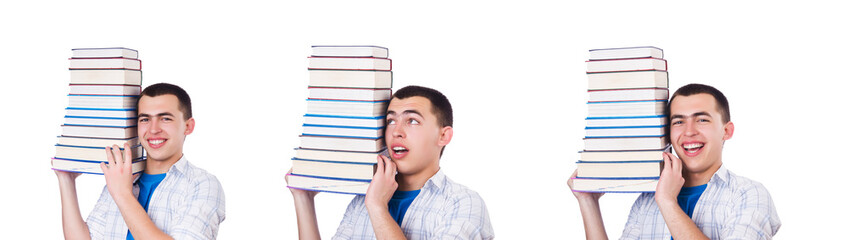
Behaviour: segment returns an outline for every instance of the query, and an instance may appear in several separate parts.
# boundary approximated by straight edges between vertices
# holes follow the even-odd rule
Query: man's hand
[[[388,209],[388,203],[394,193],[398,187],[398,183],[396,182],[397,166],[392,160],[385,156],[379,155],[377,162],[377,169],[367,190],[365,198],[365,206],[370,209]]]
[[[677,205],[677,197],[686,180],[682,177],[683,162],[671,153],[663,153],[664,162],[664,166],[661,172],[661,175],[657,185],[655,196],[655,200],[659,206],[670,204]]]
[[[577,177],[577,171],[575,168],[575,170],[567,182],[567,184],[572,191],[573,195],[577,198],[579,202],[584,201],[592,201],[596,203],[598,202],[599,198],[603,196],[604,194],[605,193],[589,192],[577,192],[573,191],[573,178]]]
[[[295,199],[295,200],[304,199],[314,199],[314,197],[320,192],[314,191],[310,191],[301,189],[293,188],[288,188],[292,194]],[[287,187],[288,185],[288,175],[292,173],[292,169],[290,169],[286,174],[284,178],[286,182]]]
[[[100,166],[104,174],[108,190],[116,202],[121,198],[125,197],[134,198],[132,191],[133,182],[136,176],[132,172],[132,157],[130,148],[128,143],[125,143],[123,153],[116,144],[111,147],[106,147],[106,153],[109,164],[101,163]]]

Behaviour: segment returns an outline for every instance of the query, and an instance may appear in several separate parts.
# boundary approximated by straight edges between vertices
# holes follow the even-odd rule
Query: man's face
[[[397,164],[398,172],[404,174],[415,174],[427,168],[438,168],[438,162],[442,147],[449,143],[452,133],[451,127],[440,127],[436,115],[431,111],[432,106],[429,100],[423,97],[416,96],[403,99],[392,98],[387,111],[386,141],[391,157]]]
[[[140,97],[138,112],[139,116],[138,123],[138,134],[143,147],[146,151],[148,160],[159,161],[166,161],[171,160],[175,162],[182,157],[182,150],[185,137],[193,131],[194,125],[194,119],[184,120],[184,115],[179,109],[179,102],[176,96],[170,94],[166,94],[154,97],[146,96]]]
[[[704,172],[708,170],[717,170],[721,163],[721,157],[724,140],[731,139],[734,129],[733,122],[723,123],[723,118],[718,111],[715,99],[711,95],[702,93],[688,96],[676,96],[670,106],[671,122],[670,137],[673,148],[684,163],[686,171],[694,173]]]

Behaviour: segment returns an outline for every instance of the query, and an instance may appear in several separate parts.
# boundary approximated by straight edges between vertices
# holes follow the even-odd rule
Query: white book
[[[54,158],[52,161],[52,169],[62,171],[75,172],[93,174],[103,174],[99,161],[85,161],[73,160],[61,159]],[[134,161],[131,168],[133,173],[143,172],[145,168],[146,161],[142,160],[140,161]]]
[[[634,58],[663,58],[663,50],[655,47],[649,46],[644,46],[642,47],[633,47],[617,48],[595,49],[589,50],[589,59],[592,60],[619,59]]]
[[[653,150],[664,149],[668,146],[668,141],[666,137],[623,137],[621,138],[584,138],[584,149],[587,151],[619,151],[642,150]]]
[[[668,88],[668,73],[664,71],[631,71],[627,72],[587,73],[588,83],[588,89],[591,90],[616,89],[641,88]]]
[[[64,121],[65,125],[76,125],[97,126],[120,127],[128,127],[137,126],[137,118],[107,118],[97,117],[75,116],[65,116]]]
[[[660,177],[661,161],[643,161],[641,162],[577,162],[577,176],[583,178],[635,178]]]
[[[355,181],[338,179],[322,178],[290,174],[287,177],[288,187],[293,188],[315,191],[338,193],[355,194],[364,195],[366,192],[370,183],[369,181]]]
[[[586,134],[586,138],[601,137],[652,137],[665,136],[666,130],[666,126],[659,126],[655,127],[607,127],[593,128],[587,127],[585,130]]]
[[[659,115],[663,115],[665,110],[666,102],[665,100],[658,100],[654,101],[636,101],[614,102],[591,102],[587,103],[588,117],[625,117],[638,116]]]
[[[72,57],[75,58],[123,58],[138,59],[138,51],[132,49],[119,47],[113,48],[80,48],[72,49]]]
[[[69,99],[68,107],[83,108],[135,108],[137,105],[138,95],[68,95]]]
[[[656,100],[667,100],[669,96],[669,90],[666,88],[642,88],[638,89],[619,89],[597,90],[588,90],[588,101],[591,102],[624,101]]]
[[[323,115],[305,114],[303,120],[303,124],[318,125],[341,126],[365,127],[369,127],[373,128],[385,126],[385,115],[369,117],[343,116],[337,115]]]
[[[310,79],[309,84],[310,87],[333,87],[356,88],[392,88],[392,71],[375,71],[339,70],[309,70]]]
[[[70,84],[70,94],[73,95],[133,95],[138,96],[141,91],[141,87],[137,85],[106,85],[84,84]]]
[[[292,166],[291,168],[292,174],[326,177],[352,179],[371,180],[374,174],[376,164],[370,163],[357,163],[339,162],[321,161],[298,159],[292,159]]]
[[[115,145],[122,146],[127,143],[131,146],[139,145],[139,139],[136,137],[123,139],[107,138],[97,138],[83,137],[61,136],[57,136],[57,144],[60,145],[75,146],[98,147],[102,147]]]
[[[665,126],[667,123],[667,116],[663,115],[655,115],[653,116],[644,116],[622,117],[614,117],[586,118],[586,127],[610,127],[633,126]]]
[[[384,116],[388,105],[388,101],[380,101],[376,102],[366,101],[354,101],[332,100],[307,99],[307,114],[324,115],[334,115],[357,116],[373,117],[374,116]]]
[[[62,135],[65,136],[86,137],[103,138],[129,138],[137,136],[137,127],[116,127],[94,126],[70,125],[62,125]]]
[[[371,128],[373,127],[360,127],[340,126],[320,125],[316,125],[304,124],[302,134],[305,135],[331,136],[344,137],[348,137],[371,138],[377,139],[382,137],[384,132],[384,127]]]
[[[137,118],[137,112],[135,108],[128,108],[124,109],[120,108],[76,108],[70,107],[66,109],[66,116],[83,116],[94,117],[117,118]]]
[[[385,147],[385,143],[383,139],[352,138],[346,137],[328,137],[318,136],[300,135],[300,148],[318,149],[331,150],[350,151],[373,152],[382,151]]]
[[[357,88],[339,88],[317,87],[308,87],[309,94],[307,95],[312,99],[323,99],[346,100],[369,101],[375,101],[390,100],[392,93],[392,89],[379,89]]]
[[[582,178],[575,178],[573,181],[573,191],[582,192],[653,192],[656,190],[658,179],[594,179],[590,178],[586,179]]]
[[[123,85],[141,85],[142,79],[142,72],[139,70],[117,69],[98,69],[94,70],[88,69],[70,69],[70,84],[100,84]]]
[[[57,158],[78,160],[99,161],[105,162],[108,161],[107,152],[105,148],[109,145],[98,147],[70,146],[60,145],[55,145],[56,151],[55,157]],[[130,148],[131,153],[130,153],[133,159],[140,159],[142,156],[142,149],[141,145],[136,145]],[[123,145],[119,145],[122,151],[126,151],[123,149]]]
[[[605,60],[595,60],[587,61],[587,73],[602,72],[634,71],[653,70],[660,70],[664,71],[667,70],[666,62],[664,59],[648,58],[641,58],[637,59],[627,59]]]
[[[123,58],[71,58],[70,61],[70,69],[122,69],[141,70],[141,61],[137,59]]]
[[[363,57],[388,58],[388,49],[384,47],[374,46],[350,45],[319,45],[315,46],[312,46],[312,56],[325,56],[348,57]]]
[[[309,57],[309,69],[327,69],[350,70],[378,70],[391,71],[391,59],[381,58],[359,57]]]
[[[352,162],[371,163],[376,163],[378,156],[383,152],[369,152],[347,151],[329,150],[297,148],[295,157],[301,159],[321,160],[330,161]]]

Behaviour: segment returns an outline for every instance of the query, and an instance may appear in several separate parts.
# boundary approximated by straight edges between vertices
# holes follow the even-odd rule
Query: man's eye
[[[138,122],[146,122],[150,121],[146,118],[141,118],[143,119],[139,119]]]
[[[387,121],[387,125],[388,124],[392,125],[395,124],[395,120],[393,119],[388,119]]]
[[[697,121],[702,123],[706,123],[710,122],[709,119],[698,119]]]
[[[683,121],[678,121],[680,120],[676,121],[674,121],[673,120],[672,125],[678,125],[683,124]]]
[[[409,120],[410,124],[419,124],[419,122],[418,121],[414,119],[411,119]]]

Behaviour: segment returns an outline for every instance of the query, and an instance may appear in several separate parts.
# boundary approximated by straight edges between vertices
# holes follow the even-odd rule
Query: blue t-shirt
[[[148,209],[150,199],[154,191],[162,181],[165,177],[167,173],[157,174],[150,174],[142,173],[137,182],[139,186],[139,191],[138,200],[141,206],[142,206],[146,212]],[[128,231],[126,239],[130,240],[134,240],[134,238],[130,232]]]
[[[416,197],[417,197],[421,190],[405,191],[396,191],[393,195],[388,204],[388,209],[390,214],[393,218],[398,224],[400,227],[404,216],[408,208]]]
[[[694,209],[699,198],[707,187],[707,184],[697,186],[689,187],[683,187],[680,192],[677,198],[678,203],[682,210],[691,218],[694,211]]]

